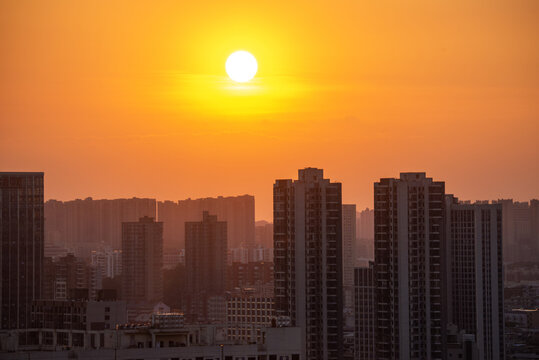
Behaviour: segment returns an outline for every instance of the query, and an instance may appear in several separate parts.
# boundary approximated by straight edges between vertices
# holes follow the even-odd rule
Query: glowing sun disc
[[[246,51],[241,50],[233,53],[229,56],[226,62],[225,67],[227,73],[231,79],[237,82],[246,82],[250,80],[254,77],[257,72],[258,66],[256,59],[252,54]]]

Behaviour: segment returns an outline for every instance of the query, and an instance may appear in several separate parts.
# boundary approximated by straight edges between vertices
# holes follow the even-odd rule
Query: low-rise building
[[[231,340],[240,340],[250,342],[260,342],[262,339],[262,329],[271,326],[272,321],[275,317],[274,300],[274,296],[264,296],[253,289],[247,288],[230,293],[227,302],[227,317],[226,321],[227,327],[227,338]]]

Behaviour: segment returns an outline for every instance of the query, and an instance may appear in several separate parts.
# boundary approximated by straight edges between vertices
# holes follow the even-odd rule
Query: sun
[[[241,50],[233,53],[229,56],[226,62],[225,67],[227,73],[231,79],[237,82],[246,82],[250,80],[254,77],[258,70],[258,66],[256,58],[250,53],[246,51]]]

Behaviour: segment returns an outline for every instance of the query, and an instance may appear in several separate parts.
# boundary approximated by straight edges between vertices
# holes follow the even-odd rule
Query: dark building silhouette
[[[227,284],[227,222],[218,220],[216,215],[211,215],[205,210],[202,214],[202,221],[198,222],[185,222],[185,229],[186,247],[185,256],[187,279],[187,290],[189,295],[187,314],[191,319],[201,321],[208,319],[208,311],[209,303],[211,298],[224,296]]]
[[[0,172],[0,277],[1,281],[0,294],[0,316],[2,329],[23,329],[31,326],[31,309],[32,301],[41,298],[41,279],[43,267],[44,239],[44,174],[40,172]]]
[[[423,173],[401,173],[400,178],[385,178],[374,184],[375,236],[376,318],[376,359],[442,359],[443,353],[445,325],[443,276],[444,252],[444,209],[445,183],[434,181]]]
[[[155,222],[153,218],[147,217],[143,217],[137,222],[126,222],[122,223],[122,298],[129,303],[141,302],[150,303],[155,303],[163,299],[163,222]]]
[[[177,202],[170,201],[158,202],[158,211],[159,221],[163,221],[166,225],[164,235],[165,247],[170,248],[179,249],[184,248],[186,239],[185,234],[185,222],[202,221],[201,215],[203,211],[207,211],[212,214],[214,214],[222,221],[226,221],[227,225],[228,245],[231,248],[237,248],[242,247],[250,249],[254,248],[255,236],[255,200],[254,196],[248,195],[236,196],[224,197],[181,200]]]
[[[475,334],[475,351],[479,359],[496,360],[504,358],[503,268],[502,243],[502,204],[490,204],[486,202],[471,203],[467,202],[459,202],[457,198],[447,195],[446,200],[446,215],[448,246],[448,259],[446,263],[448,267],[448,321],[457,326],[458,331],[464,330],[466,334]]]
[[[303,347],[307,359],[341,359],[343,351],[343,311],[342,228],[342,196],[341,185],[323,177],[323,170],[314,168],[299,169],[299,180],[276,180],[273,190],[274,200],[274,249],[275,275],[275,297],[276,315],[290,317],[292,326],[303,328]]]

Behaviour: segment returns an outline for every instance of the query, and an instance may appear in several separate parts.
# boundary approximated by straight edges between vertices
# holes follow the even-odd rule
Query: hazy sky
[[[343,183],[343,201],[372,207],[372,183],[381,177],[397,176],[400,171],[426,171],[429,176],[446,181],[446,190],[464,199],[496,199],[504,196],[522,200],[539,196],[539,1],[257,1],[6,1],[0,1],[0,171],[45,171],[46,198],[68,199],[90,196],[101,198],[144,196],[175,200],[191,197],[255,194],[257,203],[257,219],[271,219],[272,184],[276,178],[296,178],[298,168],[309,166],[324,168],[326,176]],[[240,49],[249,51],[258,59],[259,71],[254,81],[240,87],[227,78],[224,66],[228,54]]]

